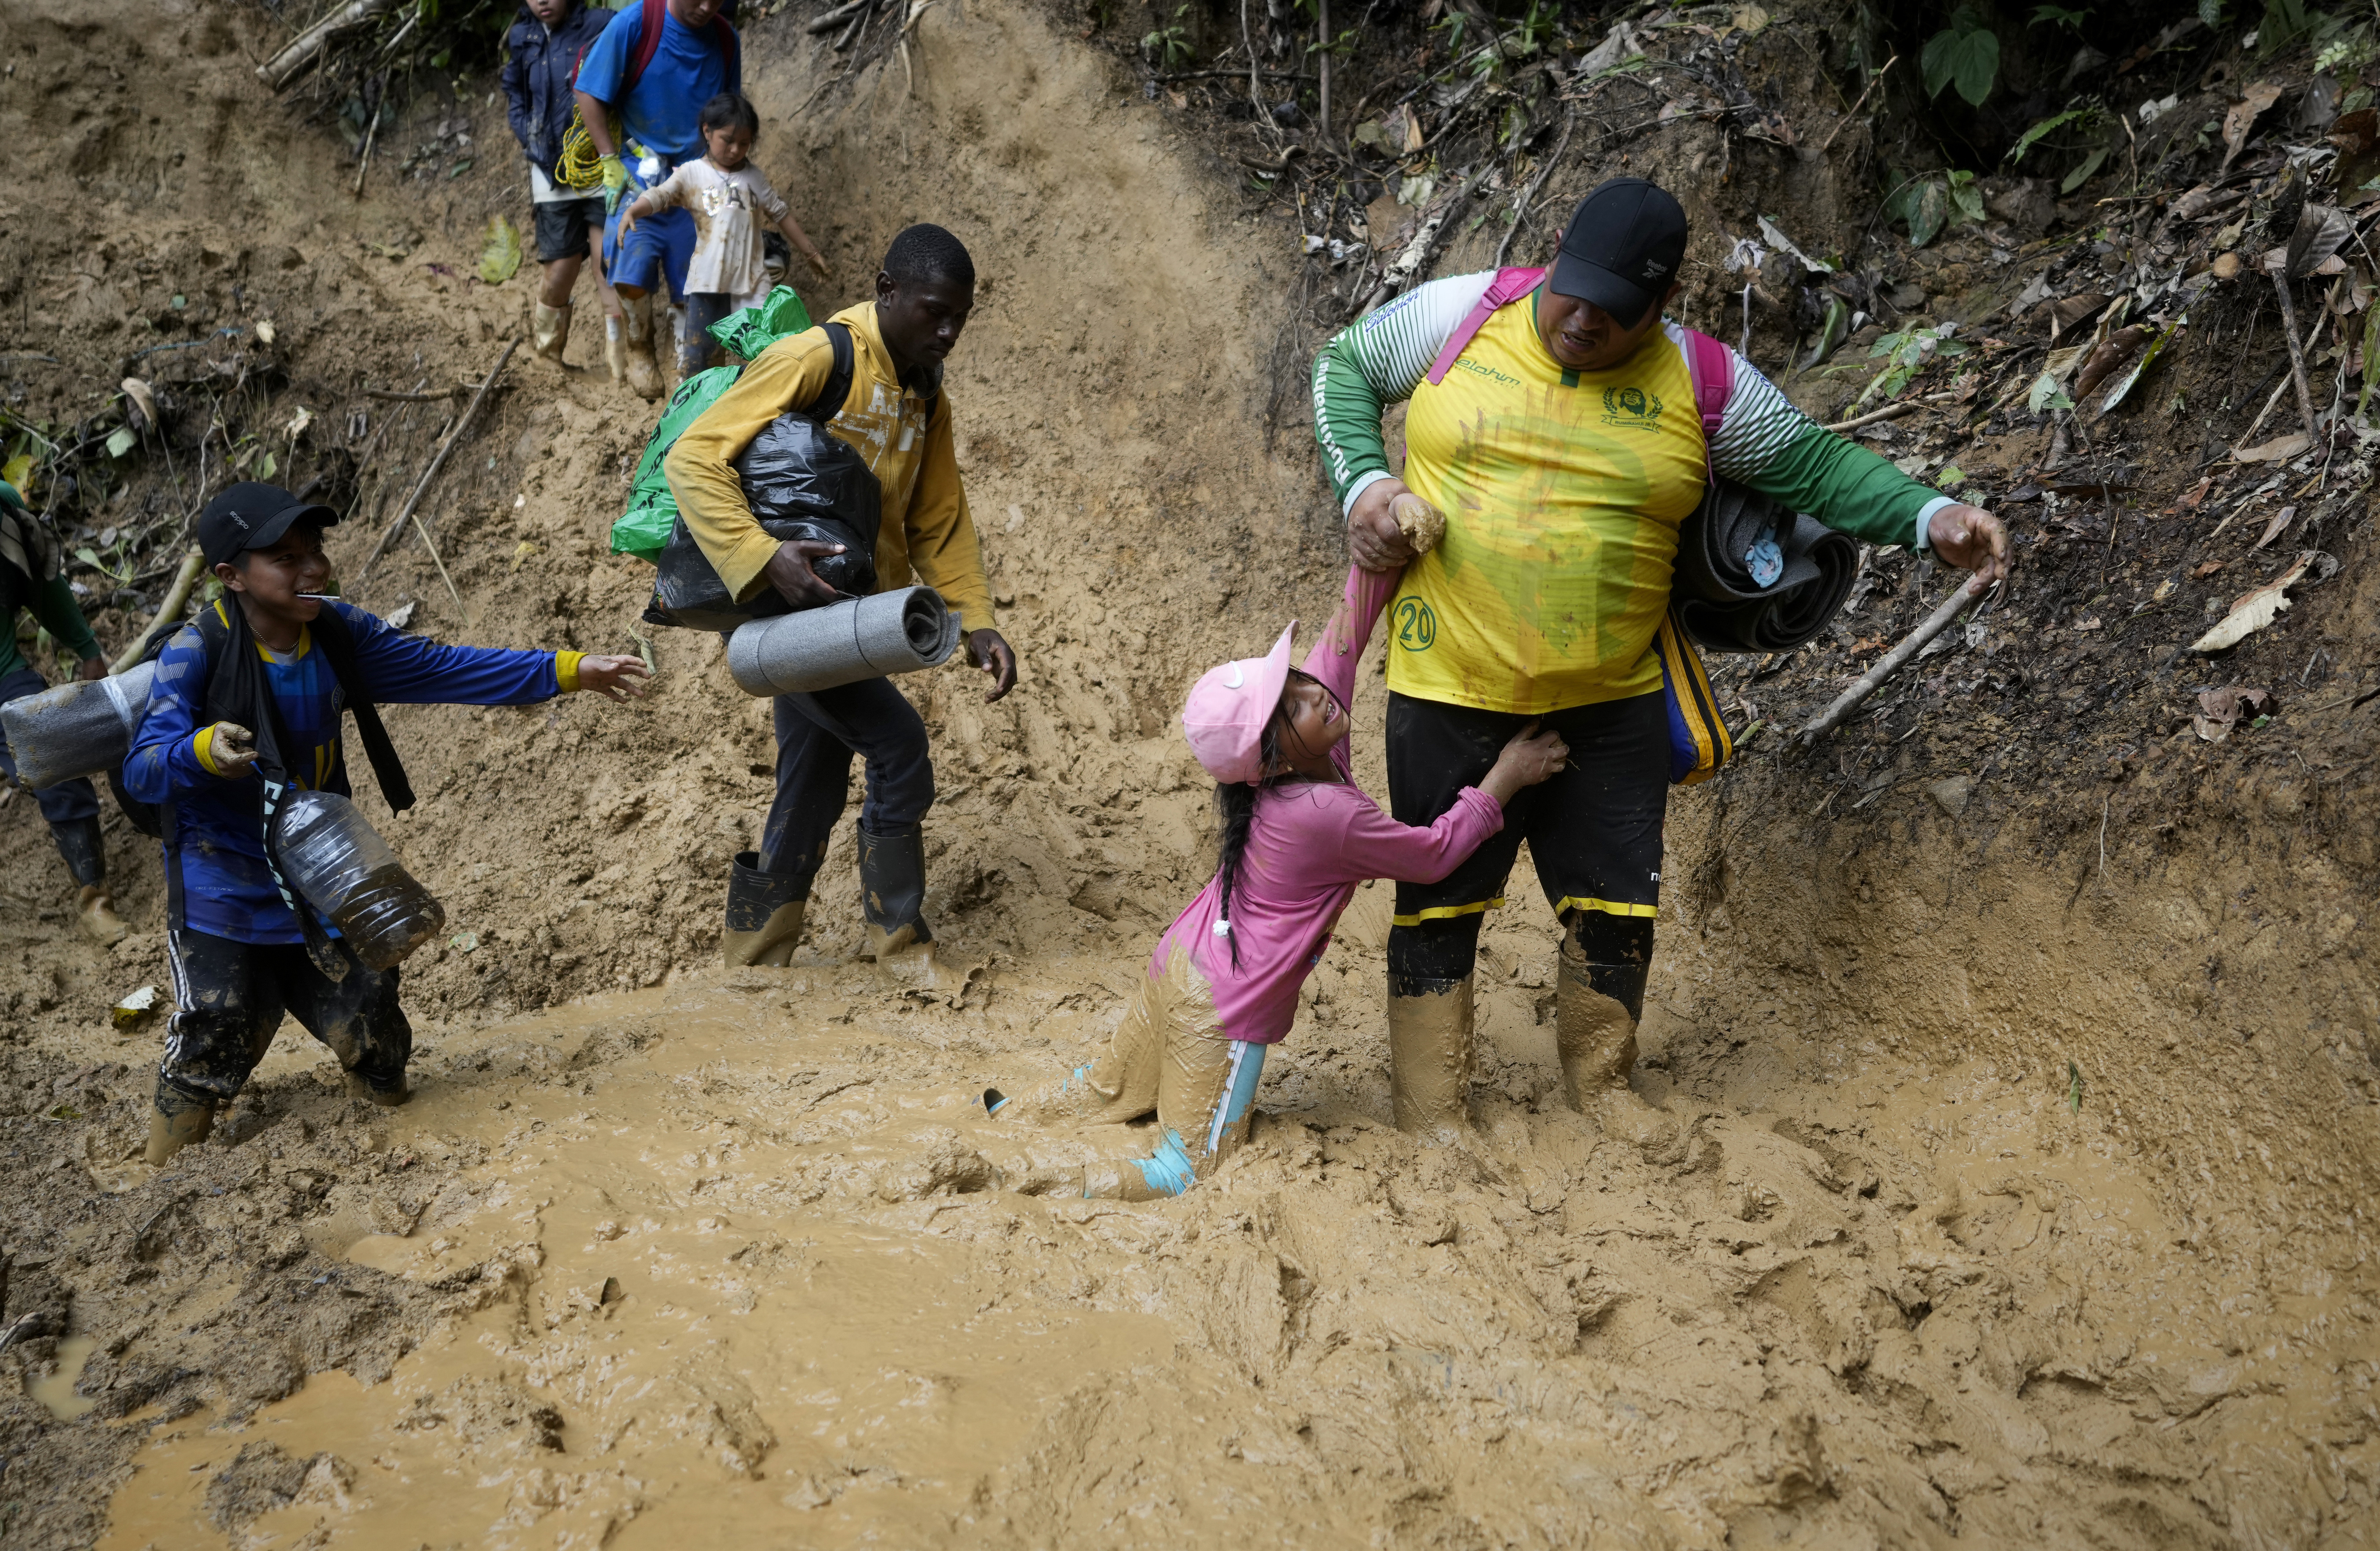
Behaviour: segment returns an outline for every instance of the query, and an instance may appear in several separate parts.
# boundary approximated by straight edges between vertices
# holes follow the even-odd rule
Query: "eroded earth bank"
[[[33,804],[9,800],[0,981],[6,1353],[0,1356],[0,1542],[27,1546],[946,1545],[2353,1546],[2380,1534],[2369,1207],[2376,1164],[2371,734],[2375,588],[2360,483],[2321,542],[2343,568],[2257,645],[2277,677],[2322,648],[2331,665],[2252,742],[2193,735],[2189,660],[2204,579],[2116,652],[2095,631],[2168,573],[2021,508],[2015,601],[1841,747],[1802,756],[1756,738],[1719,782],[1678,795],[1641,1093],[1678,1117],[1680,1145],[1647,1158],[1564,1108],[1552,1055],[1553,924],[1525,876],[1485,937],[1474,1138],[1427,1150],[1390,1127],[1380,1004],[1388,889],[1360,891],[1266,1088],[1253,1145],[1211,1184],[1163,1206],[1066,1201],[1037,1186],[1113,1141],[989,1127],[975,1096],[1057,1072],[1111,1027],[1151,939],[1212,865],[1208,792],[1171,721],[1196,672],[1329,610],[1345,551],[1297,417],[1297,227],[1257,203],[1219,130],[1026,0],[943,0],[891,56],[798,113],[839,62],[787,14],[747,31],[767,166],[848,283],[912,219],[958,230],[988,280],[950,381],[972,502],[1025,685],[995,708],[958,669],[907,680],[938,740],[929,912],[952,948],[990,966],[956,1008],[892,993],[862,963],[849,838],[830,857],[806,948],[788,972],[715,968],[723,873],[767,804],[770,735],[708,638],[658,631],[659,687],[643,705],[392,711],[423,802],[384,831],[448,907],[448,937],[407,965],[419,1097],[396,1112],[358,1107],[293,1024],[214,1138],[160,1173],[136,1161],[160,1031],[111,1027],[108,1004],[165,974],[152,846],[111,818],[110,859],[135,938],[109,951],[79,941]],[[475,281],[480,223],[521,197],[488,81],[414,113],[358,200],[352,164],[253,79],[284,31],[249,6],[91,0],[67,18],[6,0],[0,126],[30,166],[0,200],[0,379],[13,411],[72,419],[142,360],[176,416],[231,402],[291,469],[360,506],[332,551],[358,566],[454,411],[365,396],[481,375],[523,319],[528,285]],[[649,572],[603,547],[651,411],[601,377],[583,318],[569,372],[518,366],[430,507],[468,618],[408,544],[363,596],[442,639],[632,650]],[[1695,214],[1701,321],[1720,316],[1726,232],[1789,209],[1807,247],[1852,241],[1870,207],[1826,160],[1780,156],[1694,122],[1646,150]],[[2204,428],[2164,410],[2107,430],[2167,539]],[[1810,662],[1722,685],[1789,727],[1851,675]],[[2038,428],[1937,449],[2012,487],[2047,436]],[[1930,584],[1913,574],[1855,632],[1906,628]],[[1374,793],[1384,692],[1367,673],[1356,722]],[[124,521],[173,507],[164,469],[124,497]],[[1815,91],[1781,27],[1758,56]],[[1459,240],[1439,273],[1486,264],[1494,230]],[[1607,169],[1576,160],[1547,195],[1571,199]]]

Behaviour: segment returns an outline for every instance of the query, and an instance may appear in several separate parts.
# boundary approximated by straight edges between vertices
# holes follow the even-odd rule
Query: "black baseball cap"
[[[229,563],[243,551],[268,547],[279,541],[292,526],[303,520],[325,527],[338,523],[340,515],[331,507],[301,501],[284,488],[261,482],[242,481],[226,488],[205,505],[198,526],[198,538],[207,564]]]
[[[1668,192],[1639,177],[1610,179],[1591,191],[1576,208],[1566,228],[1548,284],[1555,294],[1586,300],[1609,314],[1624,328],[1633,329],[1678,276],[1687,241],[1688,224],[1683,208]]]

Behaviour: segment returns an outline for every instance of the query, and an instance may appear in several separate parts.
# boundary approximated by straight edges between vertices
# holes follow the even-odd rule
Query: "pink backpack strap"
[[[1732,390],[1733,357],[1725,344],[1698,331],[1685,330],[1687,361],[1706,442],[1706,462],[1709,466],[1709,447],[1724,422],[1726,406]]]
[[[1426,376],[1432,385],[1439,384],[1475,336],[1497,309],[1533,292],[1546,272],[1537,268],[1507,267],[1499,271],[1481,297],[1449,338]]]

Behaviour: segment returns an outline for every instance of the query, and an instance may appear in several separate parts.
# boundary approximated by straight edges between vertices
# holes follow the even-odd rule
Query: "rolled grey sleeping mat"
[[[936,667],[949,659],[957,647],[961,625],[936,591],[928,587],[917,586],[748,623],[737,628],[729,638],[729,665],[735,683],[747,694],[762,697],[827,689],[866,679]]]
[[[131,739],[146,709],[156,670],[155,660],[148,660],[124,673],[96,681],[68,683],[0,706],[0,715],[21,784],[36,789],[120,767],[128,755]]]
[[[377,972],[393,968],[443,927],[443,906],[412,878],[348,798],[327,791],[298,791],[288,795],[274,817],[274,835],[283,877],[345,936],[362,963]]]

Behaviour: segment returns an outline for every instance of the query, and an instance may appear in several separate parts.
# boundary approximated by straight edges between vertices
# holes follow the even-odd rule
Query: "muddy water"
[[[1955,1533],[2049,1545],[2300,1544],[2319,1502],[2369,1501],[2371,1458],[2353,1439],[2374,1351],[2360,1271],[2283,1290],[2198,1257],[2138,1166],[2067,1093],[1981,1068],[1926,1072],[1781,1026],[1747,1050],[1661,1014],[1648,1022],[1645,1091],[1690,1123],[1673,1156],[1644,1159],[1561,1109],[1527,937],[1505,932],[1488,956],[1478,1133],[1468,1146],[1421,1151],[1388,1129],[1378,1054],[1310,1024],[1286,1050],[1248,1153],[1184,1201],[1135,1207],[1026,1194],[1128,1135],[1042,1136],[980,1121],[973,1095],[1067,1064],[1113,1023],[1122,982],[1106,961],[1047,960],[955,1012],[888,995],[864,967],[743,973],[562,1010],[442,1043],[421,1060],[419,1097],[386,1120],[385,1148],[456,1173],[434,1197],[331,1220],[318,1239],[354,1267],[448,1290],[457,1313],[376,1387],[331,1373],[235,1430],[200,1413],[157,1426],[112,1506],[108,1547],[263,1542],[364,1546],[1217,1542],[1253,1533],[1307,1545],[1371,1545],[1460,1529],[1477,1541],[1713,1546],[1755,1531],[1777,1544],[1927,1545]],[[240,1489],[261,1460],[277,1491]]]

